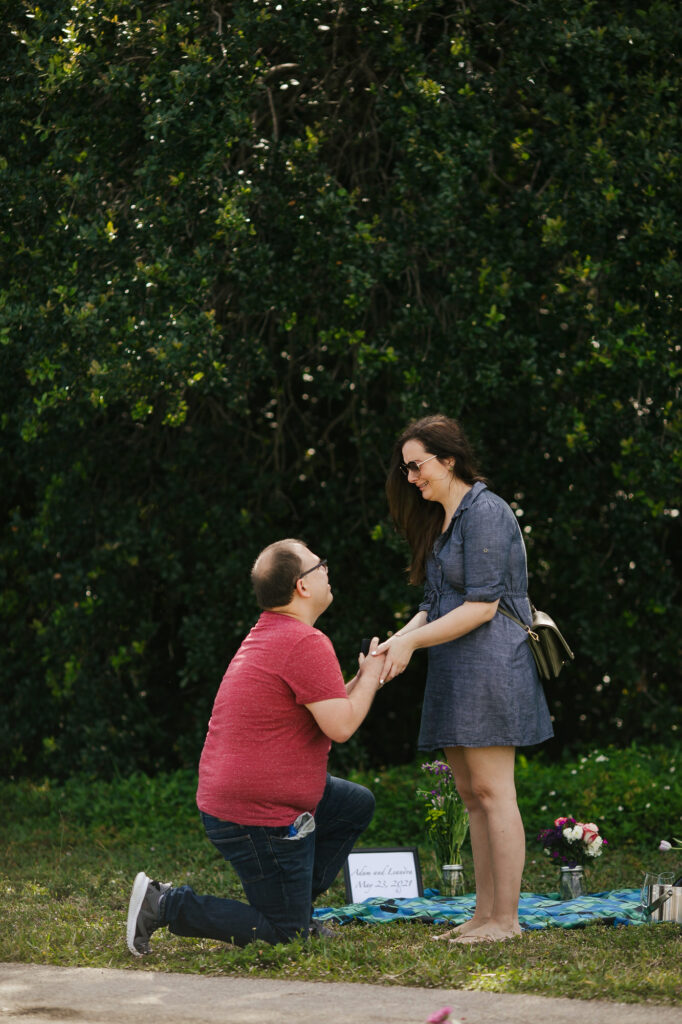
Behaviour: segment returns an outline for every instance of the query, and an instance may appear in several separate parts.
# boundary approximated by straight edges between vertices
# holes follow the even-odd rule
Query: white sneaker
[[[171,883],[162,883],[151,879],[143,872],[139,872],[135,878],[130,898],[127,921],[126,936],[127,945],[131,953],[136,956],[141,956],[150,952],[149,940],[153,932],[161,926],[159,907],[161,897],[172,888]]]

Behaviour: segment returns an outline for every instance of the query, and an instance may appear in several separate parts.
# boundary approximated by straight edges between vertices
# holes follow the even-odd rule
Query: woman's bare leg
[[[488,839],[487,823],[484,816],[470,801],[471,785],[471,777],[465,756],[467,748],[446,748],[444,752],[453,774],[458,792],[469,812],[469,832],[473,856],[476,897],[476,904],[473,918],[435,937],[438,941],[448,939],[455,935],[465,934],[483,924],[492,913],[493,893],[493,886]]]
[[[525,835],[516,799],[514,780],[514,747],[469,748],[446,748],[445,753],[454,775],[458,790],[469,811],[471,840],[476,888],[476,908],[473,918],[452,930],[453,941],[473,941],[508,938],[521,932],[518,920],[518,903],[525,856]]]

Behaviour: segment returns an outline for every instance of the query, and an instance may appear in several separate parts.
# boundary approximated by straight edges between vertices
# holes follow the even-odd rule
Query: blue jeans
[[[327,775],[325,790],[315,813],[315,830],[302,838],[288,838],[288,827],[247,826],[221,820],[200,812],[209,839],[235,870],[241,881],[248,903],[209,895],[197,895],[189,885],[171,889],[161,901],[162,922],[175,935],[212,938],[243,946],[259,938],[273,944],[289,941],[299,934],[307,935],[311,922],[313,901],[330,886],[341,869],[356,840],[369,824],[374,813],[375,801],[371,792],[362,786]]]

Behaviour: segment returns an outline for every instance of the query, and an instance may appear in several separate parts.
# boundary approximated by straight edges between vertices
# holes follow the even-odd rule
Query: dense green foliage
[[[9,0],[3,9],[0,116],[0,489],[1,747],[4,772],[35,775],[164,769],[195,764],[218,679],[254,615],[247,570],[262,545],[284,535],[302,536],[329,561],[337,599],[322,623],[350,671],[361,636],[394,628],[419,599],[404,583],[405,553],[386,519],[383,480],[392,441],[407,419],[428,410],[459,416],[473,438],[494,487],[517,511],[528,541],[532,597],[558,619],[579,657],[551,692],[559,745],[667,737],[680,726],[680,351],[681,235],[680,18],[673,0],[602,5],[576,0],[519,4],[490,0],[456,8],[430,0],[387,0],[362,6],[310,0],[216,3],[55,0],[40,6]],[[395,764],[412,756],[425,659],[417,656],[405,676],[384,691],[348,757]]]

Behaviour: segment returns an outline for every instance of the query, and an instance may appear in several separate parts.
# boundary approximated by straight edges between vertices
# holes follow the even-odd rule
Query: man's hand
[[[367,657],[360,653],[358,661],[359,667],[358,678],[374,679],[378,686],[383,685],[383,672],[385,656],[376,654],[379,643],[379,637],[373,637],[370,643],[369,651]]]

